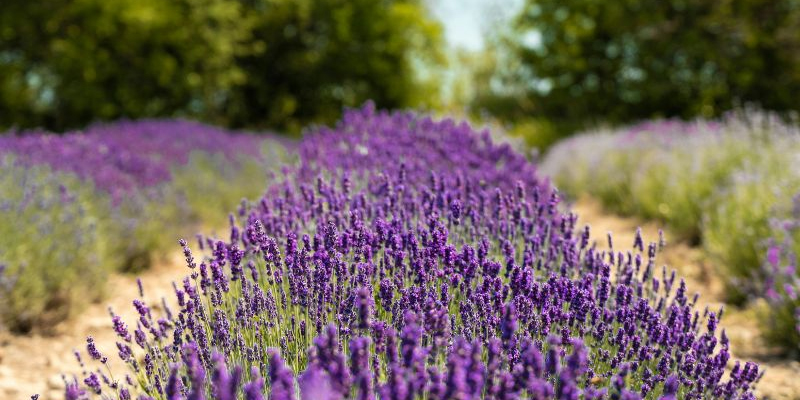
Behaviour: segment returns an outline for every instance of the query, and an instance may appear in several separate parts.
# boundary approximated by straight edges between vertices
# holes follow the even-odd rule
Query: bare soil
[[[90,335],[94,337],[99,350],[108,356],[112,372],[119,380],[125,371],[116,359],[116,339],[108,310],[109,306],[127,322],[135,321],[136,315],[131,303],[139,294],[134,276],[117,274],[110,277],[108,284],[110,288],[108,300],[90,306],[78,317],[57,326],[52,334],[23,336],[0,332],[0,400],[25,399],[35,393],[41,394],[41,399],[63,399],[63,377],[82,379],[82,371],[73,354],[73,349],[78,349],[85,354],[85,338]],[[721,325],[730,337],[734,359],[757,361],[766,373],[757,388],[758,398],[781,399],[800,399],[800,362],[775,357],[776,351],[760,338],[758,313],[763,312],[764,304],[755,304],[742,309],[727,307]],[[659,256],[660,263],[677,270],[686,280],[690,293],[701,291],[700,307],[708,306],[716,310],[723,304],[724,286],[713,263],[705,257],[701,249],[679,242],[673,241],[669,232],[664,230],[668,245]],[[582,199],[572,206],[579,216],[579,224],[591,226],[592,236],[601,248],[606,246],[606,232],[612,232],[615,248],[629,248],[632,244],[636,228],[641,227],[646,242],[658,240],[659,224],[607,214],[597,202],[589,199]],[[147,303],[154,310],[161,309],[161,297],[172,298],[172,282],[181,280],[187,272],[181,253],[177,253],[140,275]]]

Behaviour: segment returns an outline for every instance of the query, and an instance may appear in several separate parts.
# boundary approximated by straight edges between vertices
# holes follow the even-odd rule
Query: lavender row
[[[263,137],[243,134],[233,135],[219,128],[189,121],[177,120],[142,120],[93,125],[84,131],[69,132],[58,135],[45,132],[23,132],[21,136],[13,135],[0,136],[0,154],[14,153],[20,163],[26,165],[49,165],[53,170],[73,173],[85,180],[90,181],[98,188],[109,193],[116,202],[133,192],[171,180],[171,169],[177,165],[186,165],[193,151],[201,151],[209,153],[219,153],[234,163],[240,156],[259,157]]]
[[[654,121],[619,130],[591,132],[568,140],[555,147],[545,160],[544,166],[561,188],[574,197],[588,194],[601,200],[604,206],[615,211],[663,221],[683,240],[701,245],[719,267],[718,274],[726,284],[727,302],[741,304],[765,297],[771,304],[764,322],[768,343],[779,345],[794,357],[800,356],[800,317],[796,310],[798,303],[795,293],[800,277],[789,254],[798,254],[800,239],[794,227],[798,218],[796,201],[800,188],[799,160],[800,150],[800,130],[796,121],[785,121],[769,113],[746,110],[728,116],[719,121],[696,121],[689,123]],[[779,262],[770,253],[786,254]]]
[[[108,270],[106,262],[117,261],[104,234],[112,229],[111,222],[97,217],[111,212],[110,203],[97,200],[95,190],[82,184],[74,175],[57,173],[44,166],[25,168],[17,166],[12,159],[0,159],[0,329],[27,331],[37,326],[47,326],[70,316],[76,310],[75,306],[97,298]]]
[[[140,318],[132,323],[113,316],[119,360],[113,361],[89,338],[84,375],[68,380],[67,399],[96,395],[124,399],[299,399],[456,399],[581,398],[640,399],[754,398],[752,390],[761,372],[755,364],[731,361],[728,338],[717,327],[724,311],[694,310],[697,296],[689,297],[685,283],[665,268],[656,269],[657,242],[646,245],[639,235],[632,249],[618,249],[608,237],[610,251],[598,251],[587,228],[576,227],[577,216],[561,210],[559,196],[523,157],[463,125],[402,112],[376,112],[370,105],[347,112],[339,125],[310,132],[300,145],[300,165],[287,170],[286,180],[269,187],[262,201],[244,205],[231,219],[230,237],[223,239],[200,236],[195,247],[181,240],[190,276],[175,284],[175,299],[162,302],[163,313],[156,313],[143,297],[133,301]],[[116,380],[101,365],[124,362],[129,374]]]
[[[22,332],[37,329],[47,330],[54,324],[72,315],[87,301],[103,297],[105,275],[114,270],[143,270],[156,260],[166,249],[165,243],[184,229],[201,222],[214,226],[224,226],[225,219],[217,216],[236,207],[243,197],[257,198],[266,184],[270,164],[280,162],[282,145],[273,139],[231,132],[187,121],[153,120],[92,126],[84,132],[71,132],[61,135],[42,133],[0,136],[0,160],[3,164],[0,199],[0,268],[0,327]],[[211,199],[199,203],[198,198]]]

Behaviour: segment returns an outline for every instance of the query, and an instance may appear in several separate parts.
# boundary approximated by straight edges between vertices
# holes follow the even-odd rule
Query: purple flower
[[[90,373],[88,377],[83,380],[86,386],[93,390],[95,394],[102,394],[102,389],[99,377],[94,373]]]
[[[166,395],[168,400],[180,400],[184,398],[182,394],[183,390],[182,383],[178,375],[177,366],[173,366],[170,373],[168,382],[166,388]]]
[[[662,397],[658,400],[673,400],[677,399],[677,395],[680,383],[678,376],[673,374],[668,377],[665,381],[662,393]]]
[[[118,336],[123,339],[127,342],[131,342],[131,337],[127,329],[126,324],[122,321],[121,317],[115,315],[111,318],[114,326],[114,329]]]
[[[358,328],[364,330],[369,328],[372,316],[374,306],[374,302],[372,292],[368,287],[361,287],[356,293],[357,298],[358,320]]]
[[[104,365],[108,359],[102,355],[97,349],[94,341],[92,337],[88,336],[86,340],[87,342],[87,351],[91,358],[95,360],[100,360]]]
[[[67,383],[65,393],[65,400],[88,400],[88,393],[83,389],[79,386],[77,381]]]
[[[333,389],[332,381],[328,373],[317,366],[313,364],[298,378],[301,396],[301,400],[336,400],[343,398],[337,391]]]
[[[272,400],[295,400],[294,387],[294,378],[292,372],[285,366],[283,361],[277,351],[273,350],[269,350],[268,353],[270,358],[269,363],[269,375],[271,392],[269,399]]]
[[[257,368],[253,367],[252,372],[251,370],[252,381],[244,385],[243,391],[245,400],[264,400],[264,380],[260,377],[259,372]]]
[[[777,268],[779,263],[781,250],[778,246],[773,246],[768,249],[767,256],[767,261],[773,266],[771,267]]]

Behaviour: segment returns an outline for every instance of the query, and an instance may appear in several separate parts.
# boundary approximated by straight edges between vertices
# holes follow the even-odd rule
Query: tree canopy
[[[623,122],[650,117],[673,117],[716,116],[735,107],[750,104],[777,111],[800,110],[796,94],[800,92],[800,1],[794,0],[527,0],[509,32],[500,39],[501,47],[519,68],[508,68],[508,63],[495,70],[493,79],[503,83],[500,88],[490,87],[473,105],[500,115],[536,115],[563,122],[588,121]]]
[[[55,131],[79,127],[96,120],[164,116],[187,116],[236,127],[264,127],[292,131],[307,123],[332,121],[344,106],[355,106],[371,98],[381,107],[429,106],[436,98],[435,87],[422,79],[420,71],[440,62],[441,29],[417,0],[129,0],[75,0],[64,2],[33,2],[25,0],[5,0],[0,5],[0,128],[25,128],[41,126]]]

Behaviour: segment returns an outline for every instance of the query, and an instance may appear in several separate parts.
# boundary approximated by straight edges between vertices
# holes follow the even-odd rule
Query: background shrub
[[[791,208],[785,215],[772,219],[773,236],[769,241],[769,246],[766,250],[762,273],[767,277],[767,284],[765,296],[770,305],[769,312],[764,315],[766,324],[769,328],[767,332],[767,339],[783,347],[791,356],[800,357],[800,276],[797,263],[800,252],[800,193],[794,196]]]
[[[60,132],[94,122],[130,118],[187,116],[234,127],[257,127],[296,132],[308,122],[333,121],[344,105],[354,106],[371,98],[386,107],[436,105],[439,87],[419,73],[420,68],[430,76],[433,67],[442,63],[440,27],[419,0],[359,1],[327,0],[279,1],[195,0],[122,0],[111,2],[101,0],[37,3],[20,0],[0,2],[0,104],[0,129],[41,127]]]
[[[609,209],[626,214],[664,221],[679,237],[691,242],[700,243],[726,267],[725,274],[732,290],[757,273],[761,264],[764,241],[772,233],[768,222],[777,209],[785,209],[800,180],[796,167],[800,136],[793,125],[783,123],[776,116],[749,111],[730,115],[720,123],[699,121],[688,123],[676,121],[658,121],[640,124],[614,131],[609,130],[577,136],[555,146],[543,162],[543,170],[549,172],[559,188],[573,197],[588,194],[598,198]]]
[[[239,156],[232,162],[223,155],[197,151],[191,154],[187,163],[173,169],[173,186],[180,195],[180,200],[188,210],[190,219],[208,228],[219,228],[227,225],[227,213],[238,209],[243,199],[256,199],[262,196],[266,183],[274,179],[275,166],[293,163],[283,144],[275,140],[265,140],[261,145],[261,155],[257,157]]]
[[[9,188],[3,195],[3,238],[0,242],[0,264],[4,265],[3,286],[0,297],[3,324],[16,332],[36,328],[47,329],[53,323],[68,317],[87,302],[102,297],[106,273],[110,271],[142,271],[167,252],[169,243],[179,236],[185,236],[201,223],[213,228],[225,226],[224,217],[244,200],[258,198],[276,166],[286,161],[284,148],[292,142],[272,140],[268,137],[229,132],[190,121],[164,121],[118,122],[90,127],[87,131],[58,136],[43,133],[0,137],[0,156],[4,157],[3,188]]]
[[[124,240],[108,217],[111,212],[111,203],[108,196],[100,195],[90,183],[82,182],[74,174],[55,172],[46,166],[22,167],[15,165],[13,158],[5,156],[0,163],[0,263],[3,267],[0,276],[0,325],[17,331],[27,331],[35,326],[43,327],[67,317],[91,300],[100,298],[103,294],[105,277],[119,261],[115,250]]]

